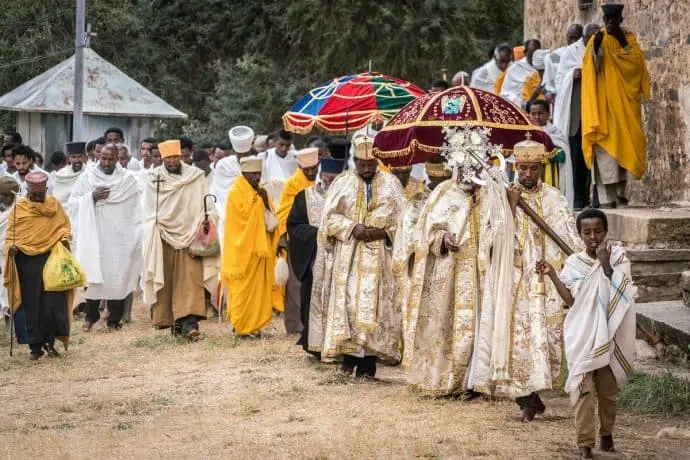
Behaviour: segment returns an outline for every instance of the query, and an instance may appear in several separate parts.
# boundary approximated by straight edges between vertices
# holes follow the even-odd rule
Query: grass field
[[[400,368],[381,367],[379,381],[361,382],[339,375],[336,366],[316,363],[295,346],[296,337],[282,334],[282,325],[273,325],[267,339],[235,339],[228,323],[202,322],[205,341],[193,344],[171,338],[167,331],[153,331],[141,306],[137,307],[134,322],[117,333],[106,333],[101,322],[89,333],[81,332],[81,321],[73,324],[73,346],[60,358],[29,362],[27,346],[17,348],[14,357],[9,359],[7,343],[0,346],[0,455],[5,459],[62,458],[144,459],[149,458],[310,458],[314,459],[367,458],[573,458],[574,422],[567,398],[558,395],[546,396],[547,413],[529,425],[512,421],[517,408],[509,401],[471,403],[441,399],[426,399],[408,391]],[[677,418],[659,418],[621,413],[615,434],[617,455],[594,453],[600,458],[689,458],[690,440],[656,439],[658,430],[684,422]]]

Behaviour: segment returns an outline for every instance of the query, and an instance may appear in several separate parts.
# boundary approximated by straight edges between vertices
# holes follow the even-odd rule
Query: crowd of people
[[[140,141],[138,159],[132,155],[119,128],[111,128],[93,142],[69,142],[63,155],[51,155],[52,173],[46,172],[18,133],[5,134],[0,192],[0,226],[5,284],[0,301],[17,342],[29,346],[31,359],[59,356],[54,341],[68,342],[71,315],[83,315],[82,329],[88,333],[103,316],[107,328],[116,331],[131,318],[134,293],[140,290],[153,326],[195,341],[204,339],[198,323],[215,313],[226,317],[238,337],[257,337],[275,318],[282,318],[287,334],[299,334],[298,344],[318,360],[340,363],[341,372],[360,378],[375,378],[378,366],[403,364],[410,386],[423,394],[471,399],[491,395],[513,398],[518,406],[517,419],[528,423],[546,410],[540,391],[564,388],[573,399],[580,455],[590,458],[595,444],[594,401],[598,400],[601,450],[612,451],[617,392],[628,376],[634,351],[634,287],[625,251],[606,242],[607,216],[599,209],[587,208],[590,173],[601,208],[623,203],[624,173],[639,176],[644,169],[640,103],[649,86],[643,57],[633,35],[623,31],[621,5],[604,5],[604,27],[572,25],[567,32],[568,46],[547,53],[536,40],[527,40],[522,58],[508,45],[495,46],[490,61],[469,75],[460,73],[457,82],[497,93],[523,107],[563,150],[560,159],[538,142],[527,139],[515,145],[509,165],[516,179],[506,188],[506,170],[467,160],[482,145],[488,162],[497,158],[484,129],[449,130],[440,157],[417,167],[388,167],[375,156],[374,137],[382,121],[347,140],[313,135],[299,151],[289,131],[257,136],[248,125],[229,129],[229,143],[195,145],[189,138]],[[46,260],[58,244],[70,250],[86,276],[86,285],[72,291],[48,291],[44,284]],[[529,209],[537,213],[543,224],[532,219]]]

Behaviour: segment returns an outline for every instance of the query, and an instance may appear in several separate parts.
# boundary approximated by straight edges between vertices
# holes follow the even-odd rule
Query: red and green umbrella
[[[311,90],[283,115],[283,123],[286,130],[302,134],[308,133],[315,127],[332,134],[342,134],[362,128],[378,117],[390,119],[403,107],[416,98],[424,94],[424,90],[409,82],[393,77],[374,72],[367,72],[339,77],[324,83]]]
[[[506,155],[510,155],[515,144],[529,138],[544,144],[548,152],[554,148],[551,140],[541,127],[534,125],[527,115],[511,102],[492,93],[466,86],[454,87],[418,98],[399,111],[375,137],[374,154],[385,163],[394,166],[404,166],[437,159],[444,141],[444,127],[484,127],[491,128],[489,142],[495,145],[502,145]]]

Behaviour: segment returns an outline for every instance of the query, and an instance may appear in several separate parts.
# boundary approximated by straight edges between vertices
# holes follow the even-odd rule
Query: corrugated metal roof
[[[84,48],[85,73],[84,102],[83,112],[87,115],[113,115],[137,117],[172,118],[187,118],[186,114],[176,109],[129,77],[90,48]],[[73,107],[74,55],[64,61],[11,91],[0,98],[0,109],[15,111],[60,113],[72,113]]]

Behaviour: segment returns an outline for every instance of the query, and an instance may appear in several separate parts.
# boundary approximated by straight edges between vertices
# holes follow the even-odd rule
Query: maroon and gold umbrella
[[[443,128],[471,126],[492,128],[488,141],[495,145],[502,145],[506,156],[510,155],[515,144],[526,139],[530,139],[543,143],[550,152],[554,147],[550,139],[541,127],[533,125],[527,115],[511,102],[492,93],[465,86],[461,86],[422,96],[413,100],[400,110],[375,137],[374,154],[385,163],[394,166],[402,166],[425,162],[438,156],[444,141]]]

